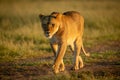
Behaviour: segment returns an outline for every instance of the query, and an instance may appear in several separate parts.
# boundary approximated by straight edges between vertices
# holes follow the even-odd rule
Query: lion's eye
[[[52,24],[53,28],[55,25],[56,24]]]
[[[50,24],[53,28],[55,25],[56,24],[50,23]]]

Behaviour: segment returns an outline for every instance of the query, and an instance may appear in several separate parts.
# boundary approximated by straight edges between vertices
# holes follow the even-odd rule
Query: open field
[[[62,0],[57,1],[53,0],[0,0],[0,80],[120,80],[120,5],[120,1],[118,0],[68,0],[70,1]],[[91,57],[86,57],[82,54],[81,53],[85,66],[84,68],[78,71],[73,71],[71,70],[73,57],[70,50],[68,49],[64,58],[64,60],[66,68],[65,72],[62,72],[56,75],[52,73],[53,56],[52,51],[49,45],[49,41],[44,37],[43,32],[41,28],[40,23],[38,16],[41,13],[45,14],[49,14],[54,11],[62,12],[69,11],[71,10],[78,11],[84,16],[85,20],[85,28],[83,40],[84,40],[84,45],[86,50],[91,53]]]

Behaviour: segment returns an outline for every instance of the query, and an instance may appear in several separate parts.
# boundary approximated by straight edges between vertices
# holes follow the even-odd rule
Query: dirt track
[[[27,59],[25,60],[21,60],[13,62],[4,63],[0,63],[0,79],[3,80],[8,80],[6,79],[15,80],[24,80],[29,79],[29,80],[34,77],[40,77],[38,78],[45,76],[52,76],[54,75],[52,71],[52,67],[51,69],[52,64],[47,64],[45,63],[41,65],[37,64],[39,65],[31,65],[33,64],[24,65],[24,63],[44,61],[49,61],[53,59],[53,56],[49,55],[46,56],[38,58]],[[103,44],[98,44],[90,48],[87,48],[87,50],[91,53],[92,53],[96,52],[101,54],[106,51],[110,50],[111,51],[116,51],[118,54],[118,58],[111,60],[113,59],[109,60],[106,60],[89,63],[85,64],[85,67],[82,69],[78,71],[75,71],[75,72],[71,70],[72,64],[66,66],[66,68],[65,72],[62,72],[63,75],[63,73],[66,74],[70,74],[74,72],[75,73],[82,73],[80,72],[84,73],[89,72],[93,74],[95,75],[93,76],[112,76],[110,75],[120,77],[120,62],[119,64],[120,60],[119,58],[120,56],[120,42],[116,41],[110,41],[112,42],[101,43]]]

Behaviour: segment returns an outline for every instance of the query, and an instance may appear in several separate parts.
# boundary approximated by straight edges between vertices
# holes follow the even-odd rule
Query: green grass
[[[12,52],[14,52],[19,53],[24,56],[24,54],[31,55],[43,53],[46,51],[51,53],[51,51],[48,45],[48,41],[47,40],[44,36],[40,25],[39,19],[38,17],[39,13],[48,14],[52,13],[51,12],[56,10],[60,12],[64,12],[70,10],[74,10],[78,11],[84,16],[85,20],[85,27],[84,38],[84,42],[86,46],[90,47],[95,43],[97,43],[103,41],[103,42],[109,40],[120,40],[119,35],[120,37],[120,22],[119,24],[120,19],[119,10],[120,10],[118,1],[98,1],[100,0],[94,1],[87,1],[89,2],[83,1],[71,1],[67,3],[66,2],[66,1],[37,1],[39,0],[33,1],[28,1],[30,0],[24,1],[11,1],[10,3],[5,0],[6,1],[1,1],[0,6],[1,11],[0,12],[0,45],[4,47],[4,46],[8,48],[10,50],[16,50]],[[50,6],[47,5],[52,3],[54,8],[53,8]],[[45,5],[40,5],[38,4],[42,2]],[[62,5],[62,7],[55,7],[58,5]],[[6,54],[3,50],[2,54]],[[46,8],[47,8],[47,10],[43,9]],[[67,6],[69,6],[70,7],[66,7]],[[12,57],[13,58],[16,56]]]
[[[17,61],[15,66],[16,68],[10,71],[12,71],[17,73],[19,72],[19,68],[22,68],[26,66],[32,67],[37,66],[38,69],[42,68],[44,70],[41,66],[45,64],[48,68],[53,69],[49,66],[51,66],[53,62],[53,59],[43,59],[44,57],[48,57],[49,55],[53,56],[52,51],[50,47],[49,42],[45,37],[41,28],[40,21],[38,16],[40,13],[43,14],[49,14],[54,11],[63,12],[73,10],[78,11],[84,16],[85,20],[85,27],[84,36],[83,38],[85,47],[90,48],[94,46],[95,45],[113,41],[118,41],[118,45],[119,44],[120,38],[120,9],[119,0],[88,0],[90,1],[82,0],[78,0],[76,1],[72,0],[68,1],[62,0],[58,1],[52,0],[44,0],[46,1],[40,0],[9,0],[1,0],[0,3],[0,63],[7,63]],[[85,71],[75,72],[71,71],[69,72],[61,73],[57,75],[52,74],[52,69],[50,73],[51,74],[42,77],[38,75],[37,77],[31,75],[33,79],[40,80],[62,80],[60,79],[67,80],[79,80],[77,79],[86,80],[119,80],[119,79],[118,75],[117,77],[113,75],[110,72],[110,75],[105,75],[109,72],[105,71],[98,72],[98,76],[95,75],[95,72],[87,70]],[[99,62],[113,62],[111,63],[119,66],[120,64],[118,61],[120,56],[118,51],[114,51],[110,50],[108,51],[104,51],[103,53],[99,52],[92,52],[90,58],[87,58],[82,55],[83,59],[87,65],[93,64]],[[72,58],[73,58],[71,54],[69,56],[69,49],[64,59],[66,65],[70,66],[72,63]],[[3,75],[1,74],[2,79],[9,79],[11,75]],[[25,78],[24,71],[22,72],[15,75],[17,75]],[[30,63],[30,61],[26,61],[21,63],[19,63],[19,61],[24,60],[29,60],[27,59],[32,59]],[[39,60],[35,61],[33,60],[37,58],[41,58],[44,60]],[[6,70],[4,69],[3,69],[3,73]],[[29,71],[30,70],[25,68],[25,69]],[[9,73],[9,71],[7,72],[4,73]],[[100,75],[104,74],[104,76]]]

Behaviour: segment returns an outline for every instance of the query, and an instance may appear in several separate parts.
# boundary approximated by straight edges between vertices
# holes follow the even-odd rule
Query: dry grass
[[[44,37],[40,24],[38,16],[40,14],[38,13],[49,14],[54,11],[63,12],[71,10],[79,11],[84,17],[85,19],[85,26],[84,39],[85,47],[90,48],[93,46],[102,42],[111,41],[120,41],[120,13],[119,15],[120,9],[119,0],[88,0],[90,1],[82,0],[75,0],[77,1],[72,0],[68,1],[62,0],[58,1],[52,0],[44,0],[46,1],[40,0],[10,0],[12,1],[6,0],[0,0],[0,63],[23,59],[38,57],[40,57],[44,55],[53,55],[49,45],[49,41]],[[67,74],[66,76],[62,75],[57,75],[59,76],[54,77],[54,79],[61,79],[62,76],[65,79],[73,79],[69,77],[71,76]],[[81,76],[85,77],[89,73],[86,73],[82,75],[79,75],[82,73],[80,73],[76,75],[75,74],[71,72],[72,77],[77,80],[77,76]],[[70,60],[66,59],[66,63],[70,63],[71,64]],[[90,73],[91,75],[90,79],[92,80],[94,75]],[[44,61],[43,63],[37,63],[40,64],[40,65],[46,63],[44,64],[48,63]],[[94,57],[92,57],[90,61],[94,60]],[[49,77],[47,78],[42,78],[44,79],[48,79]],[[86,77],[85,80],[89,80]],[[103,78],[106,80],[110,80],[108,79]],[[95,56],[93,52],[93,56]],[[96,57],[99,58],[99,56]],[[112,51],[111,54],[112,56]],[[115,52],[118,53],[120,52]]]

